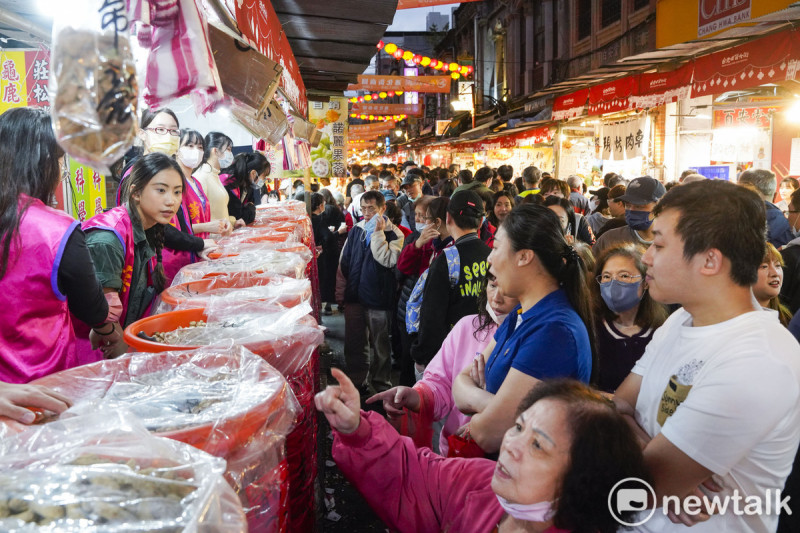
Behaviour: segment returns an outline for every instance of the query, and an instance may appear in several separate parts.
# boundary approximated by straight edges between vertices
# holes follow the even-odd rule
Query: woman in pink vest
[[[94,217],[84,224],[87,244],[96,268],[98,278],[107,294],[117,295],[122,307],[119,322],[123,328],[148,314],[155,296],[165,288],[165,280],[162,255],[165,229],[180,208],[185,182],[183,175],[174,159],[160,153],[152,153],[139,158],[130,172],[128,195],[125,204]],[[127,347],[123,346],[104,347],[105,356],[121,355]]]
[[[56,143],[49,114],[32,108],[17,108],[0,115],[0,245],[0,356],[0,382],[25,383],[58,371],[95,361],[96,355],[78,348],[73,330],[73,317],[94,328],[112,344],[121,339],[121,331],[109,325],[109,307],[95,273],[79,223],[66,214],[47,206],[61,180],[60,162],[65,154]]]
[[[204,139],[200,133],[191,129],[181,129],[180,147],[176,155],[176,159],[185,177],[187,185],[183,198],[183,207],[189,218],[193,233],[200,238],[207,239],[210,233],[220,234],[224,236],[230,235],[233,229],[230,220],[226,218],[215,220],[211,220],[211,206],[203,187],[193,174],[201,166],[205,147]]]

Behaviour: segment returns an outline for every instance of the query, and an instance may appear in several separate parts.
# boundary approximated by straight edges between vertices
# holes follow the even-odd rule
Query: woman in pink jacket
[[[647,480],[641,451],[632,430],[610,402],[586,385],[570,380],[542,381],[526,396],[519,406],[514,426],[505,433],[496,463],[487,459],[445,459],[426,448],[417,449],[408,437],[402,437],[377,413],[360,411],[360,395],[352,383],[339,369],[331,369],[340,386],[330,386],[315,397],[316,408],[324,413],[334,431],[333,457],[344,474],[357,488],[388,527],[402,532],[433,533],[534,531],[538,533],[578,532],[605,533],[617,532],[621,521],[634,523],[634,512],[612,512],[608,505],[621,482],[631,477]]]

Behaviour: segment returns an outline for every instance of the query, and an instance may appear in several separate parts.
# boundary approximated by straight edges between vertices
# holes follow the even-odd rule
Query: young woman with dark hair
[[[584,216],[575,212],[570,201],[559,196],[553,195],[544,197],[543,205],[550,208],[558,215],[568,241],[572,244],[577,240],[585,243],[591,246],[595,243],[595,239],[591,229]]]
[[[229,195],[219,177],[221,168],[225,168],[231,165],[233,161],[233,156],[232,152],[233,142],[231,138],[221,132],[209,132],[204,139],[204,150],[203,159],[199,169],[193,173],[202,186],[210,204],[210,215],[212,220],[217,220],[229,217],[228,208]],[[244,222],[239,222],[236,227],[244,226]],[[230,223],[234,224],[238,221],[234,218]]]
[[[598,258],[594,272],[596,283],[592,283],[595,309],[595,328],[598,365],[598,388],[612,394],[630,372],[637,360],[642,356],[656,329],[661,326],[668,316],[667,308],[650,297],[645,279],[646,267],[641,259],[646,249],[629,242],[604,250]]]
[[[66,214],[48,206],[61,180],[64,152],[57,144],[49,114],[35,108],[15,108],[0,115],[0,201],[0,304],[3,326],[0,330],[0,382],[25,383],[52,373],[98,360],[94,355],[80,350],[73,327],[79,322],[85,326],[87,336],[89,327],[95,327],[110,344],[121,340],[121,330],[113,327],[114,319],[97,278],[79,223]]]
[[[180,145],[176,159],[188,184],[183,197],[183,206],[189,218],[194,234],[203,239],[208,238],[210,233],[220,234],[224,236],[229,235],[232,231],[232,226],[228,217],[215,220],[211,220],[210,203],[202,185],[192,174],[201,167],[205,146],[205,141],[201,134],[195,130],[189,129],[181,130]]]
[[[462,413],[475,413],[469,425],[464,429],[487,454],[498,450],[503,433],[513,425],[512,409],[526,391],[544,378],[567,377],[589,382],[595,371],[592,336],[593,315],[583,261],[575,249],[565,240],[559,219],[551,209],[536,205],[521,205],[510,213],[497,232],[494,249],[488,259],[500,289],[507,297],[519,299],[520,305],[510,319],[505,321],[480,357],[476,358],[475,369],[467,368],[456,379],[453,390],[455,401]]]
[[[164,245],[165,229],[180,208],[185,180],[180,168],[173,158],[160,153],[151,153],[140,158],[134,165],[129,177],[129,192],[124,204],[92,218],[84,224],[88,248],[97,270],[97,275],[106,293],[110,295],[116,294],[121,308],[119,323],[123,328],[148,314],[154,298],[165,288],[166,282],[163,265],[162,252]],[[104,348],[105,356],[115,356],[125,352],[127,346],[120,342],[117,346]]]
[[[221,170],[220,177],[229,195],[228,206],[229,215],[238,221],[242,220],[246,224],[251,224],[255,219],[256,207],[253,201],[253,186],[260,188],[265,181],[271,170],[269,162],[264,155],[258,152],[240,153],[235,157],[232,165]]]
[[[639,443],[631,427],[610,401],[586,385],[572,380],[545,381],[519,392],[521,399],[503,415],[513,421],[500,437],[498,462],[485,459],[445,459],[426,448],[416,449],[410,438],[401,436],[378,413],[360,411],[360,393],[342,371],[331,369],[340,386],[330,386],[315,398],[316,408],[325,415],[334,431],[332,454],[338,466],[390,529],[403,532],[430,533],[442,532],[505,533],[530,531],[546,533],[616,533],[620,524],[609,510],[609,498],[620,481],[630,477],[650,481]],[[624,522],[634,522],[636,514],[633,510],[617,514]]]

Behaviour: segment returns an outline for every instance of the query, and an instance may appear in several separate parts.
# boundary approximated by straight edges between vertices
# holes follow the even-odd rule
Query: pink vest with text
[[[68,239],[79,223],[66,214],[44,205],[40,200],[21,195],[18,205],[20,212],[28,205],[20,221],[18,237],[12,239],[6,273],[0,281],[0,319],[4,325],[0,329],[0,382],[23,383],[91,361],[80,361],[67,302],[65,295],[59,291],[57,281],[59,265]]]

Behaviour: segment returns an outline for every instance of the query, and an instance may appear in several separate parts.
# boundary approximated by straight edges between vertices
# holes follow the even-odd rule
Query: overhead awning
[[[622,111],[633,108],[630,99],[638,89],[638,75],[633,76],[628,76],[603,84],[592,86],[589,91],[589,115],[595,115]]]
[[[723,92],[750,88],[764,84],[796,79],[800,62],[800,32],[794,30],[757,39],[738,46],[698,58],[695,63],[692,93],[694,97]]]
[[[674,71],[640,74],[639,79],[639,89],[630,99],[632,106],[636,108],[650,108],[688,98],[690,93],[694,68],[693,63],[688,63]]]
[[[585,106],[589,95],[589,88],[584,88],[569,94],[563,95],[556,98],[553,105],[552,116],[552,120],[561,120],[573,118],[580,116],[583,112]]]

